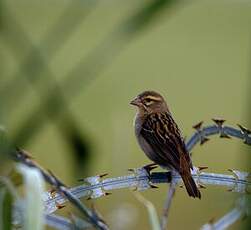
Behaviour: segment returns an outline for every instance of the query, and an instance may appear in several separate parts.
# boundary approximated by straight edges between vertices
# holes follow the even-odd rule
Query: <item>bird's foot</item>
[[[142,167],[143,168],[146,170],[149,175],[150,175],[150,172],[154,169],[158,167],[158,165],[154,163],[150,163],[152,164],[148,164]]]

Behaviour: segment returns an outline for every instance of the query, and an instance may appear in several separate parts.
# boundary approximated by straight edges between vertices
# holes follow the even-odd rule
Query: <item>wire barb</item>
[[[212,119],[218,127],[219,132],[220,134],[220,138],[231,138],[230,136],[225,133],[223,123],[227,120],[225,120],[221,118],[214,118]]]
[[[199,136],[200,140],[200,145],[202,145],[206,142],[210,140],[210,139],[206,137],[204,132],[203,131],[202,127],[203,121],[200,122],[192,127],[197,131],[197,132]]]
[[[251,131],[245,127],[239,124],[237,124],[239,128],[240,128],[243,135],[244,143],[247,144],[249,143],[250,145],[250,140],[251,136],[250,138]]]

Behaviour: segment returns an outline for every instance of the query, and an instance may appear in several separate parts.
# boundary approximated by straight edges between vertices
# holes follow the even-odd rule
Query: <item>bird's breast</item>
[[[144,119],[137,114],[136,115],[134,120],[134,124],[135,134],[139,145],[143,151],[147,156],[149,159],[155,162],[157,162],[156,156],[157,156],[154,152],[151,146],[150,145],[144,138],[141,134],[142,124],[143,126]]]
[[[134,118],[134,128],[136,137],[139,135],[141,130],[142,124],[141,118],[139,117],[138,112]]]

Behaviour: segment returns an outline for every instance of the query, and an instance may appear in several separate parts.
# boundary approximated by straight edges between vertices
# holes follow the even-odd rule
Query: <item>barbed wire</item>
[[[233,137],[235,138],[242,139],[245,144],[250,145],[251,145],[251,131],[245,127],[239,124],[238,125],[238,129],[230,126],[225,126],[224,124],[225,120],[220,118],[213,118],[214,125],[212,125],[204,127],[202,126],[203,122],[199,122],[199,123],[193,126],[193,127],[196,131],[186,143],[186,146],[189,152],[190,152],[195,145],[199,142],[201,145],[208,141],[210,139],[207,137],[218,134],[220,138],[229,138]]]
[[[123,176],[111,178],[103,178],[108,174],[103,174],[90,177],[83,179],[84,184],[79,186],[74,187],[67,189],[65,185],[60,181],[51,173],[45,171],[27,155],[23,150],[18,150],[16,156],[17,160],[31,167],[37,167],[41,172],[47,181],[55,187],[58,191],[49,191],[44,193],[45,214],[50,215],[62,207],[68,201],[73,202],[78,208],[78,203],[76,199],[80,202],[77,198],[87,197],[90,199],[95,199],[111,194],[108,192],[115,189],[130,188],[140,191],[158,187],[155,185],[162,183],[169,183],[174,180],[178,185],[183,182],[178,174],[171,175],[171,171],[163,172],[150,172],[146,167],[133,169],[130,169],[130,174]],[[223,174],[208,172],[203,172],[204,167],[194,167],[191,174],[200,187],[205,187],[205,185],[227,186],[229,191],[245,194],[249,193],[251,186],[250,173],[236,170],[228,170],[233,174]],[[197,143],[203,144],[207,141],[209,136],[220,134],[220,137],[228,138],[232,137],[242,139],[245,144],[251,145],[250,131],[246,128],[240,125],[236,128],[229,126],[223,126],[224,120],[222,119],[212,119],[216,124],[204,127],[202,127],[202,121],[193,127],[197,130],[186,143],[186,147],[190,152]],[[231,217],[235,216],[234,220],[238,219],[243,215],[239,215],[244,211],[239,209],[234,209],[213,225],[216,229],[221,229],[222,223],[226,224],[226,220]],[[228,223],[231,224],[233,220]]]
[[[112,178],[102,179],[104,175],[99,175],[91,177],[84,179],[84,185],[77,186],[70,189],[70,190],[75,196],[79,198],[86,197],[93,199],[99,198],[111,194],[107,191],[118,189],[130,188],[134,190],[141,191],[153,188],[156,188],[157,185],[163,183],[170,183],[171,180],[171,172],[152,172],[150,175],[147,170],[143,168],[136,168],[138,169],[133,169],[133,173],[123,176]],[[242,193],[247,193],[251,187],[250,174],[246,172],[242,172],[237,170],[232,170],[233,175],[229,174],[225,174],[211,173],[202,172],[199,168],[194,167],[192,174],[193,177],[200,186],[211,185],[224,186],[233,192]],[[47,213],[52,213],[58,209],[57,205],[63,205],[68,200],[59,194],[55,194],[54,192],[49,191],[44,194],[45,209]],[[173,180],[177,181],[178,185],[182,183],[181,177],[179,175],[175,175],[172,179]]]
[[[86,197],[93,199],[111,194],[108,192],[115,189],[132,188],[141,191],[152,188],[156,188],[156,185],[162,183],[169,183],[173,180],[177,180],[178,184],[182,183],[179,176],[172,176],[170,172],[154,172],[150,173],[144,168],[139,168],[133,169],[129,175],[112,178],[104,178],[104,174],[91,177],[84,179],[84,184],[73,188],[68,188],[57,178],[51,173],[43,169],[30,157],[22,150],[15,152],[20,154],[16,159],[26,165],[38,168],[43,175],[46,181],[53,185],[55,190],[47,192],[44,195],[46,213],[46,223],[60,229],[71,227],[72,221],[66,218],[58,216],[53,213],[64,205],[68,201],[73,204],[90,218],[96,218],[104,224],[102,219],[98,217],[97,213],[86,208],[77,198]],[[62,89],[71,88],[65,93],[69,95],[77,94],[79,85],[80,73],[86,77],[85,81],[88,82],[96,77],[101,70],[111,62],[116,55],[120,53],[124,46],[144,28],[152,21],[155,15],[162,10],[163,6],[169,6],[167,1],[160,0],[146,7],[120,25],[113,31],[112,36],[108,36],[87,58],[83,58],[78,66],[74,67],[70,73],[66,75],[66,80],[62,85]],[[44,63],[45,53],[49,56],[57,51],[67,37],[55,43],[53,32],[62,31],[66,29],[66,24],[62,23],[55,26],[41,44],[42,49],[34,47],[30,41],[31,51],[23,63],[21,71],[14,74],[13,81],[6,87],[0,90],[0,94],[6,97],[4,101],[9,101],[10,94],[5,92],[18,92],[13,87],[14,85],[19,92],[19,96],[23,94],[23,90],[16,81],[24,80],[18,76],[35,71],[32,75],[38,77],[32,79],[32,83],[38,80],[43,80],[42,74],[50,72],[46,63]],[[250,186],[250,173],[235,170],[231,170],[231,174],[221,174],[206,172],[202,172],[202,168],[194,168],[193,175],[198,184],[202,187],[206,185],[215,185],[228,187],[231,191],[245,194],[248,193]],[[35,132],[36,127],[40,126],[45,120],[42,115],[46,109],[58,118],[61,110],[66,108],[65,103],[59,93],[50,93],[41,104],[31,115],[13,138],[15,142],[26,143]],[[220,119],[212,119],[216,124],[202,128],[202,122],[194,126],[196,133],[187,141],[186,145],[189,152],[198,143],[203,144],[209,140],[207,137],[218,134],[224,138],[236,137],[243,140],[245,144],[251,145],[250,131],[239,124],[239,129],[223,125],[224,120]],[[245,207],[240,205],[227,214],[218,221],[208,226],[218,229],[222,229],[238,219],[243,215]],[[74,17],[66,10],[65,12],[72,19],[68,25],[68,31],[74,31],[74,27],[83,20],[82,12],[78,11],[78,19]],[[60,101],[51,112],[49,109],[53,103]],[[57,89],[58,86],[52,82],[53,74],[48,81],[57,86],[51,88]],[[31,121],[33,121],[35,131],[31,133]],[[110,53],[106,53],[107,47],[112,48]],[[32,65],[40,68],[29,69]],[[99,69],[93,68],[93,62]],[[20,30],[18,32],[12,33],[21,35]],[[42,90],[40,95],[46,95]],[[65,33],[66,36],[72,33]],[[72,118],[69,116],[68,122]],[[11,40],[7,37],[6,41]],[[36,114],[39,114],[39,120]],[[73,3],[71,6],[75,8]],[[60,27],[64,27],[61,31]],[[40,62],[38,66],[36,62]],[[43,73],[38,75],[39,72]]]
[[[250,215],[250,208],[248,205],[249,202],[248,202],[246,197],[244,196],[243,196],[238,199],[237,200],[234,208],[217,221],[214,222],[212,221],[202,226],[201,230],[213,230],[211,229],[217,230],[221,230],[226,229],[235,222],[239,219],[246,216]]]
[[[94,226],[98,229],[102,230],[106,230],[109,229],[105,222],[104,222],[98,214],[94,209],[92,210],[88,209],[67,187],[64,183],[59,180],[51,171],[47,171],[45,170],[32,159],[28,153],[23,150],[19,149],[17,149],[14,154],[14,156],[15,160],[26,165],[27,166],[32,167],[38,169],[46,181],[48,183],[52,185],[55,192],[57,191],[61,196],[65,198],[72,204],[82,213],[83,213],[93,226]],[[56,206],[59,208],[59,205]]]

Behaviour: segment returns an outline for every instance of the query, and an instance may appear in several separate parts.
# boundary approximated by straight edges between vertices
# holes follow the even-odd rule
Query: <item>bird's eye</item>
[[[146,98],[145,101],[146,104],[149,104],[153,101],[149,98]]]

